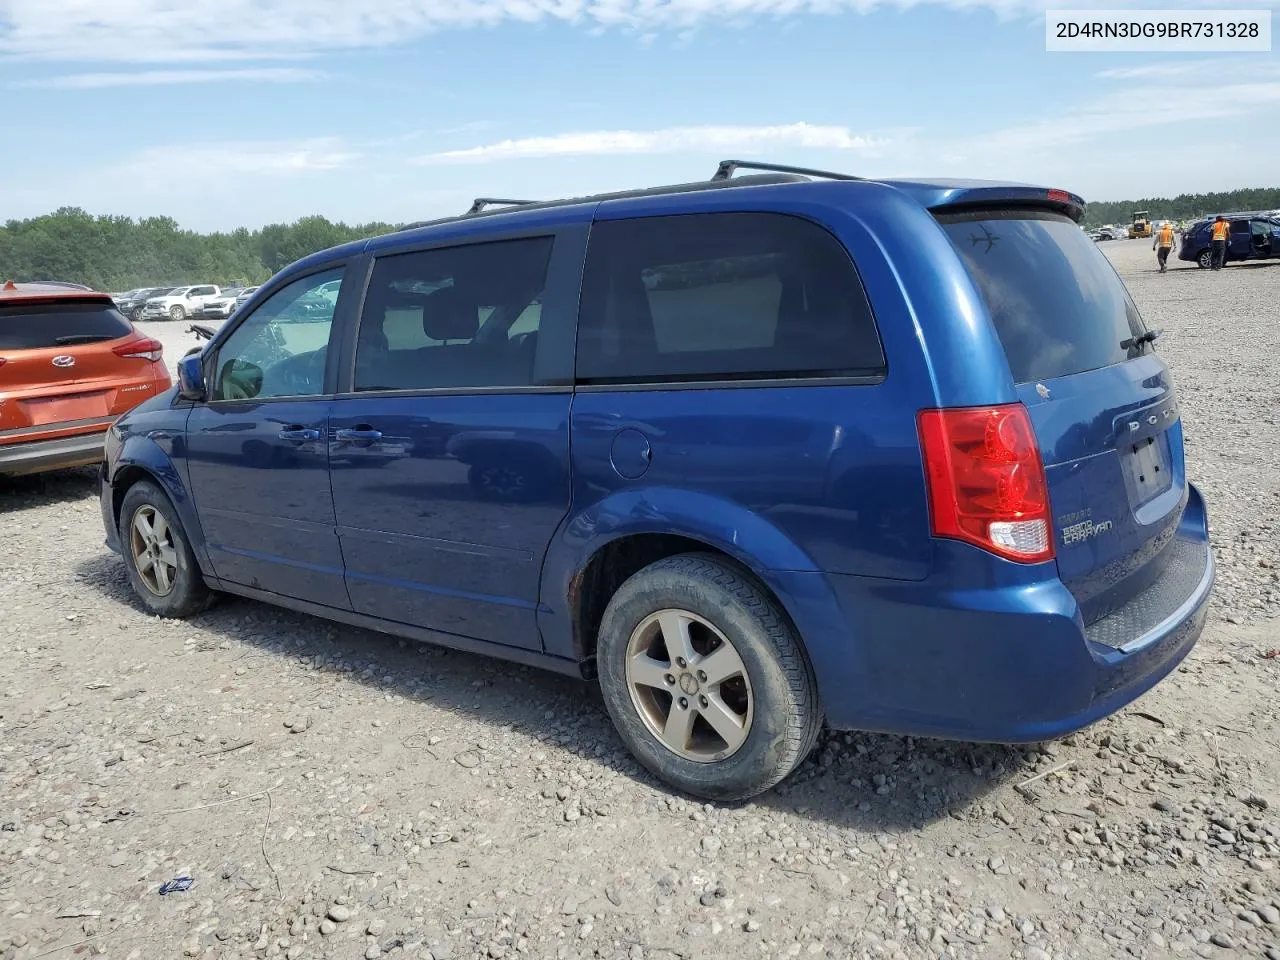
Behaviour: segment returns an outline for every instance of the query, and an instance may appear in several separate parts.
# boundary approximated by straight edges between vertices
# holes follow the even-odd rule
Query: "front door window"
[[[308,397],[323,394],[327,349],[339,287],[342,281],[343,267],[299,279],[275,292],[236,328],[218,350],[212,378],[211,400],[248,400],[284,397]]]

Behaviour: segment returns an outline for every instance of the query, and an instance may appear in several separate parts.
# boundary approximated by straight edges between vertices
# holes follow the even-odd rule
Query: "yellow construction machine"
[[[1149,215],[1149,211],[1135,211],[1132,215],[1132,221],[1128,231],[1128,236],[1130,239],[1141,238],[1150,238],[1153,234],[1152,224]]]

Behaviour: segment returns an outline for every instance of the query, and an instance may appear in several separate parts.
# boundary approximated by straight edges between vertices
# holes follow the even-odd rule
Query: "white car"
[[[143,310],[143,320],[171,319],[175,321],[182,321],[202,310],[207,300],[217,297],[221,292],[217,285],[197,285],[174,288],[169,294],[147,300]]]
[[[206,299],[199,316],[210,319],[227,319],[233,314],[236,308],[241,291],[236,290],[221,293],[217,296]]]
[[[235,307],[237,309],[253,295],[260,287],[255,285],[246,288],[239,293],[236,298]]]

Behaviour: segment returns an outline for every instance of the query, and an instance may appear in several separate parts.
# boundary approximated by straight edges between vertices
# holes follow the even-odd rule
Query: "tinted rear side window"
[[[987,305],[1016,382],[1040,381],[1087,371],[1122,362],[1135,354],[1120,344],[1145,330],[1139,313],[1118,274],[1092,241],[1068,217],[1019,210],[943,215],[938,218],[967,267]]]
[[[45,348],[121,338],[131,332],[132,326],[114,307],[101,301],[85,302],[71,302],[0,305],[0,349],[22,349]]]
[[[714,213],[603,222],[593,225],[585,271],[579,327],[577,377],[586,382],[656,382],[718,379],[873,374],[882,371],[884,358],[867,297],[845,248],[825,229],[799,218],[770,213]]]
[[[543,296],[553,243],[551,236],[475,244],[384,256],[376,261],[366,294],[356,350],[355,391],[367,391],[473,387],[516,387],[532,385]]]

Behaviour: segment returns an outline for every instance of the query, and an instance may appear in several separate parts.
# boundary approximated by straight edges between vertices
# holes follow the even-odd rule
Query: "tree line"
[[[50,214],[24,220],[10,220],[0,227],[0,281],[55,280],[84,284],[103,291],[121,291],[142,287],[204,283],[228,284],[234,281],[260,283],[285,266],[309,254],[342,243],[393,231],[397,225],[376,222],[356,225],[332,222],[321,216],[306,217],[292,223],[205,234],[181,229],[171,217],[132,218],[123,216],[92,215],[81,209],[67,207]]]
[[[62,280],[111,291],[200,282],[226,284],[236,281],[260,283],[285,266],[313,252],[342,243],[394,231],[399,225],[377,222],[349,225],[317,216],[262,227],[204,234],[180,228],[172,218],[92,215],[79,208],[66,207],[46,215],[24,220],[10,220],[0,227],[0,280]],[[1134,210],[1147,210],[1154,219],[1184,220],[1224,212],[1280,209],[1280,188],[1255,188],[1215,193],[1183,194],[1176,197],[1088,203],[1083,220],[1086,226],[1128,222]],[[665,277],[662,286],[679,285],[683,277]],[[749,272],[752,263],[733,265]]]
[[[1085,208],[1084,225],[1092,227],[1108,224],[1128,224],[1134,211],[1146,210],[1154,220],[1188,220],[1223,213],[1280,209],[1280,188],[1253,188],[1213,193],[1183,194],[1173,198],[1147,198],[1138,200],[1088,203]]]

